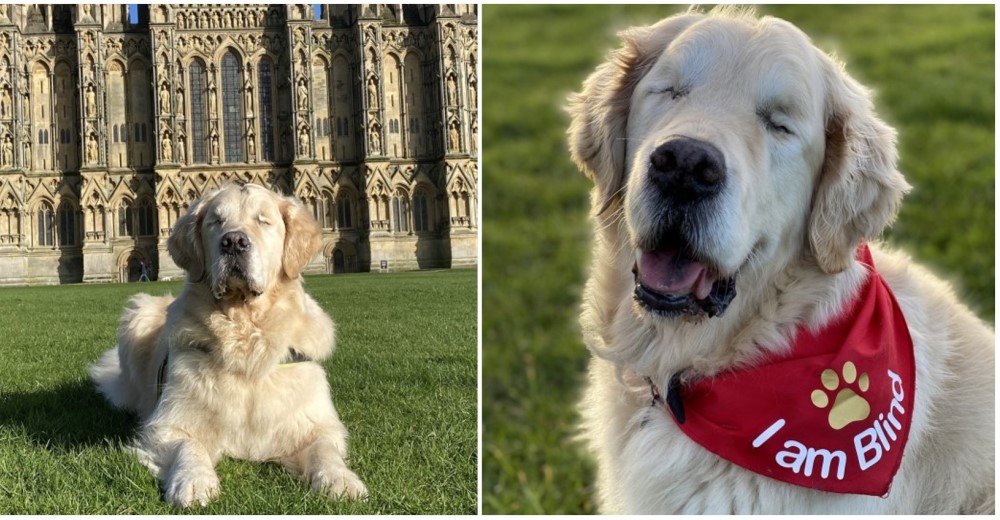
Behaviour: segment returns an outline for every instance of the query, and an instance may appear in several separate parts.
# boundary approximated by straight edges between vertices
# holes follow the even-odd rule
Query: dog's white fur
[[[596,233],[591,275],[585,290],[581,322],[586,344],[593,354],[582,409],[584,437],[597,460],[599,509],[608,513],[980,513],[994,512],[994,331],[958,301],[950,287],[900,253],[871,245],[876,267],[889,284],[904,313],[913,339],[917,371],[913,421],[904,459],[887,498],[834,494],[789,485],[745,470],[711,454],[686,437],[662,409],[650,407],[649,388],[638,375],[650,376],[663,389],[677,371],[694,378],[753,363],[765,351],[785,350],[797,326],[822,327],[843,307],[865,276],[853,257],[857,242],[874,239],[893,220],[907,185],[896,167],[895,132],[875,116],[868,92],[790,23],[741,9],[718,9],[706,14],[693,11],[622,32],[622,46],[585,81],[582,92],[571,97],[569,138],[572,157],[595,182],[592,199]],[[702,220],[697,247],[723,276],[737,275],[737,296],[720,318],[667,318],[648,313],[633,302],[635,240],[651,228],[653,196],[646,177],[650,151],[674,134],[712,142],[725,154],[727,182],[710,218]]]
[[[314,490],[336,497],[359,498],[367,494],[364,484],[346,465],[347,432],[332,404],[326,373],[320,362],[333,353],[334,322],[303,289],[299,272],[321,247],[319,226],[294,198],[281,196],[261,187],[231,185],[204,195],[176,224],[167,247],[176,264],[189,272],[179,297],[138,294],[129,301],[121,320],[117,347],[106,352],[89,370],[100,391],[116,406],[137,412],[143,424],[135,446],[140,459],[161,480],[166,500],[178,506],[204,505],[220,493],[214,465],[223,455],[257,461],[278,461],[310,484]],[[224,233],[240,230],[248,235],[251,246],[246,259],[245,280],[227,279],[221,270],[220,241]],[[291,348],[316,361],[280,365]],[[157,374],[165,357],[168,361],[162,395],[157,397]]]

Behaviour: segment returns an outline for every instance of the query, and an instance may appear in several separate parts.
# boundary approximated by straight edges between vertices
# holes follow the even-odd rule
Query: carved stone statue
[[[371,108],[375,108],[378,107],[378,87],[376,79],[373,77],[368,80],[367,89],[368,99],[368,103]]]
[[[381,145],[379,133],[376,127],[372,127],[370,131],[370,141],[372,153],[377,154],[381,153]]]
[[[11,94],[9,89],[5,87],[0,95],[0,117],[8,118],[12,116],[12,101]]]
[[[162,149],[162,157],[165,162],[172,162],[172,147],[169,135],[165,134],[164,135],[161,141]]]
[[[2,164],[4,167],[8,167],[12,165],[13,161],[13,148],[12,141],[9,135],[4,138],[2,149]]]
[[[178,162],[182,164],[186,163],[186,139],[180,136],[178,144],[179,148],[178,149]]]
[[[184,94],[183,87],[179,87],[177,90],[178,115],[182,117],[184,116],[185,108]]]
[[[168,114],[170,110],[170,96],[168,88],[165,82],[161,87],[159,94],[160,100],[160,111],[164,114]]]
[[[304,126],[300,129],[299,136],[299,146],[301,155],[307,155],[308,153],[309,140],[308,137],[308,130]]]
[[[209,101],[209,111],[210,117],[215,118],[216,116],[216,91],[214,81],[210,80],[209,85],[208,93]]]
[[[87,117],[95,117],[96,111],[96,97],[95,92],[93,86],[88,86],[85,94],[86,102],[86,111]]]
[[[471,78],[469,88],[469,101],[471,108],[476,109],[478,100],[477,83],[475,78]]]
[[[447,82],[448,100],[450,104],[457,104],[456,93],[456,81],[454,75],[448,75]]]
[[[308,104],[308,88],[307,90],[305,79],[300,79],[297,89],[298,110],[307,110]]]
[[[459,135],[457,122],[453,122],[449,127],[449,150],[457,150],[459,142]]]
[[[97,160],[98,151],[96,138],[94,134],[90,134],[87,139],[86,154],[86,159],[88,163],[95,163]]]
[[[477,121],[473,120],[471,130],[471,146],[474,154],[478,149],[478,125]]]
[[[249,158],[252,162],[255,158],[255,140],[252,134],[248,136],[248,142],[247,140]]]
[[[218,158],[218,150],[219,146],[218,139],[218,134],[213,133],[211,140],[211,154],[212,158]]]

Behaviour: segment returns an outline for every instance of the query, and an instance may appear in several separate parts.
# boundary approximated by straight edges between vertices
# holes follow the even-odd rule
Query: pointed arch
[[[275,161],[275,127],[274,120],[276,95],[274,95],[275,89],[275,68],[273,59],[269,56],[265,55],[259,59],[257,66],[257,80],[259,124],[260,148],[261,158],[266,161]]]
[[[51,201],[47,199],[41,199],[38,204],[36,212],[36,235],[37,239],[36,246],[54,246],[55,218],[55,214]]]
[[[60,246],[73,246],[79,244],[77,216],[79,210],[76,205],[70,199],[63,199],[58,208],[58,234]]]
[[[190,136],[189,145],[191,149],[189,156],[192,163],[203,164],[208,163],[208,155],[206,145],[209,113],[206,107],[208,74],[205,62],[199,58],[195,58],[188,64],[188,88],[189,100],[188,105],[190,125]]]
[[[243,71],[242,61],[234,49],[230,48],[222,56],[221,61],[222,115],[224,153],[225,163],[245,162],[244,135],[244,116],[242,91],[243,87]]]

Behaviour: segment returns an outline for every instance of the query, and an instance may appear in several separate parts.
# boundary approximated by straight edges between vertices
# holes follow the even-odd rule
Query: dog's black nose
[[[666,196],[678,203],[696,202],[702,199],[716,194],[721,190],[725,176],[725,160],[720,150],[711,143],[686,137],[674,137],[657,147],[650,156],[651,168],[649,174],[651,180],[661,191]]]
[[[221,251],[222,253],[231,255],[244,253],[250,249],[251,245],[249,237],[243,232],[234,231],[224,234],[220,242]]]

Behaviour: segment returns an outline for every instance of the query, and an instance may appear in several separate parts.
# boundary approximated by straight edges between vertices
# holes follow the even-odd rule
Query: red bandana
[[[757,473],[787,483],[830,492],[885,496],[900,465],[911,423],[915,374],[912,341],[901,311],[884,279],[876,272],[867,245],[860,246],[857,259],[871,271],[852,304],[817,334],[801,327],[788,354],[770,359],[763,364],[749,369],[730,372],[681,387],[673,382],[666,401],[679,428],[691,439],[718,456]],[[654,400],[660,396],[654,386]]]

